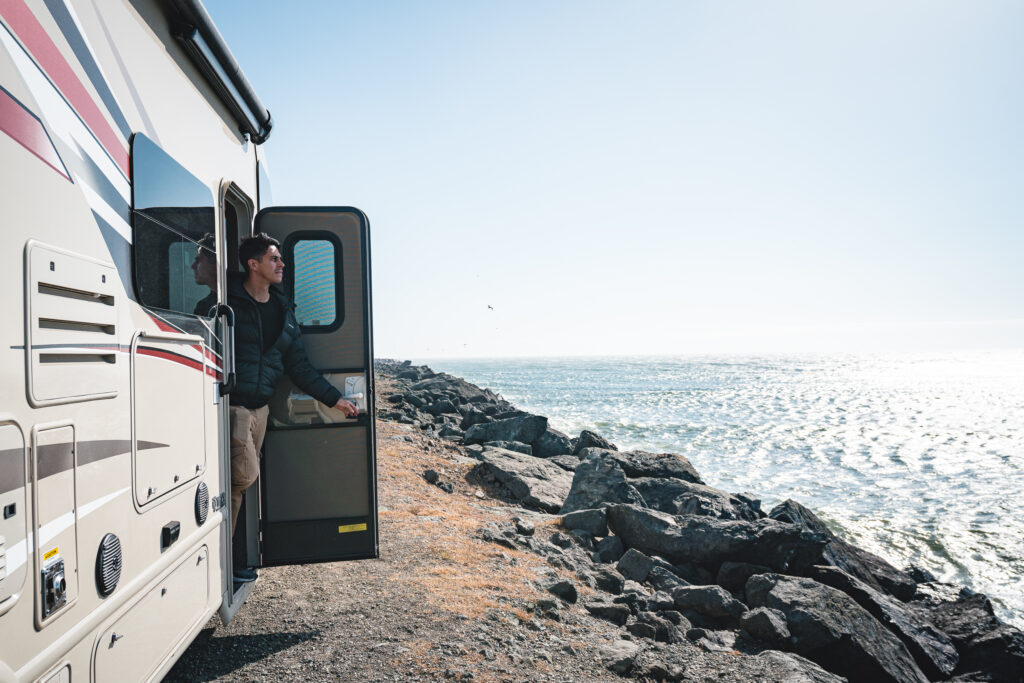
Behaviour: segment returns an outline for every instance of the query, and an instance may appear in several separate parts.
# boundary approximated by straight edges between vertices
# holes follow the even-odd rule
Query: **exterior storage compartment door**
[[[353,208],[275,207],[261,211],[255,218],[255,232],[265,232],[282,242],[281,252],[286,265],[283,288],[294,304],[306,351],[313,366],[361,409],[358,418],[350,419],[304,394],[285,377],[270,404],[270,417],[261,460],[260,493],[260,566],[372,558],[378,555],[372,331],[368,221],[363,213]]]

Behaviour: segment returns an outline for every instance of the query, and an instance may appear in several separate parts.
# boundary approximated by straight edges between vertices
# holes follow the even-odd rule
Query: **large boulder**
[[[712,487],[676,478],[663,478],[643,477],[629,480],[643,498],[647,506],[674,515],[697,515],[714,517],[722,519],[740,519],[753,521],[761,517],[756,511],[739,498]]]
[[[558,456],[571,454],[572,449],[569,437],[560,431],[549,428],[545,431],[532,442],[533,449],[533,453],[536,457],[547,458]]]
[[[673,478],[700,484],[704,483],[697,472],[688,459],[679,454],[665,453],[658,454],[641,451],[629,451],[623,452],[606,450],[619,464],[628,478],[650,477],[657,478]],[[591,449],[581,450],[581,458],[586,453]]]
[[[991,602],[984,594],[942,583],[919,584],[915,598],[908,606],[931,622],[951,638],[959,653],[959,671],[969,672],[982,671],[990,677],[984,680],[1021,682],[1024,678],[1024,632],[1000,621],[995,615]]]
[[[796,501],[786,500],[771,510],[769,518],[802,526],[827,537],[829,542],[823,550],[821,561],[816,564],[832,565],[876,588],[905,601],[913,597],[916,585],[911,575],[897,569],[880,557],[850,544],[839,538],[810,510]]]
[[[577,466],[572,477],[571,488],[562,508],[563,514],[577,510],[596,508],[612,503],[629,503],[644,505],[644,500],[632,485],[627,482],[626,476],[616,460],[607,454],[612,452],[598,449],[587,449],[587,455]]]
[[[790,577],[777,574],[761,574],[750,578],[746,586],[747,604],[753,607],[766,607],[778,610],[785,615],[794,650],[834,673],[847,677],[853,683],[925,683],[927,679],[901,641],[845,593],[807,578]]]
[[[747,611],[746,606],[731,596],[726,590],[719,586],[686,586],[677,588],[671,593],[676,607],[683,611],[692,610],[710,617],[725,618],[738,618]]]
[[[483,390],[461,378],[444,373],[434,375],[431,371],[430,374],[422,373],[423,379],[409,387],[413,391],[431,394],[440,397],[444,396],[456,404],[490,402],[497,400],[497,396],[485,389]]]
[[[588,532],[591,536],[600,537],[606,536],[608,532],[606,513],[604,509],[589,509],[587,510],[580,510],[566,514],[562,518],[562,524],[566,529],[573,530],[580,530]]]
[[[490,441],[516,441],[524,443],[531,443],[547,430],[548,426],[546,417],[534,415],[523,415],[485,423],[474,424],[466,430],[465,439],[466,444],[483,443]]]
[[[811,578],[821,583],[843,591],[898,637],[906,646],[923,672],[931,679],[947,678],[953,674],[959,659],[956,649],[950,637],[905,604],[877,590],[837,568],[818,566],[812,571]]]
[[[512,451],[485,447],[476,457],[481,462],[478,466],[484,475],[489,474],[502,483],[522,505],[547,512],[557,512],[568,494],[572,481],[572,474],[544,460]]]
[[[661,556],[673,563],[691,562],[716,570],[724,561],[747,562],[766,565],[777,571],[802,570],[809,566],[811,559],[819,556],[825,540],[822,536],[803,528],[766,519],[754,521],[722,520],[706,517],[684,517],[677,520],[669,515],[630,504],[609,505],[607,512],[610,528],[622,539],[625,546]]]
[[[588,430],[583,430],[577,438],[573,448],[572,454],[576,455],[586,448],[595,447],[608,450],[617,450],[617,447],[598,434]]]

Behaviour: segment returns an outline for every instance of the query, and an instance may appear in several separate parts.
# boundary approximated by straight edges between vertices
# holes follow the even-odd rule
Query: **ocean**
[[[1001,618],[1024,629],[1024,350],[1005,351],[918,354],[733,356],[415,360],[496,391],[520,408],[549,417],[551,426],[574,437],[583,429],[595,430],[623,449],[681,453],[691,461],[708,484],[732,492],[753,492],[766,510],[789,497],[809,507],[843,537],[901,567],[914,562],[942,579],[988,594]]]

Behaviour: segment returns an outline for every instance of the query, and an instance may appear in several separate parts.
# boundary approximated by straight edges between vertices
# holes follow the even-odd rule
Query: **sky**
[[[1024,228],[1024,96],[1018,72],[1024,60],[1024,5],[1012,2],[609,2],[594,0],[292,2],[205,0],[208,10],[275,121],[267,149],[274,199],[278,205],[352,205],[366,211],[371,222],[375,353],[379,357],[422,358],[838,351],[918,351],[1024,347]]]

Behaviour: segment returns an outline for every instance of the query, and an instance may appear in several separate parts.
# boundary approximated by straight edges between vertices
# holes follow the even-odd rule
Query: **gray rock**
[[[657,554],[672,562],[693,562],[707,566],[717,566],[726,560],[764,564],[778,570],[796,570],[808,566],[812,558],[818,557],[825,542],[823,537],[801,527],[766,519],[754,521],[733,521],[702,517],[684,517],[678,522],[670,516],[634,505],[619,504],[608,507],[609,527],[623,539],[624,545],[651,554]]]
[[[650,557],[634,548],[629,548],[621,557],[618,561],[616,567],[625,578],[641,583],[645,581],[654,563]]]
[[[446,424],[438,432],[439,436],[443,438],[448,438],[461,439],[464,434],[462,430],[450,425]]]
[[[572,455],[562,455],[549,458],[548,461],[570,472],[574,472],[579,464],[579,461],[577,457]]]
[[[627,482],[625,474],[615,459],[607,455],[613,452],[596,449],[586,449],[587,456],[582,460],[574,472],[570,490],[561,511],[563,515],[577,510],[598,508],[610,503],[630,503],[644,505],[643,497]]]
[[[608,536],[596,542],[595,553],[597,561],[604,563],[616,562],[621,558],[625,551],[622,541],[616,536]]]
[[[670,592],[679,587],[689,585],[687,582],[665,567],[655,564],[650,570],[646,578],[646,582],[658,591]]]
[[[440,480],[440,476],[438,472],[432,469],[428,469],[424,471],[423,476],[426,481],[431,484],[436,484]]]
[[[623,604],[619,604],[595,601],[587,603],[584,606],[587,611],[594,616],[621,626],[625,624],[631,615],[629,607]]]
[[[630,451],[624,452],[604,451],[610,453],[617,460],[627,477],[632,478],[650,477],[655,478],[673,478],[700,484],[704,484],[699,475],[688,459],[679,454],[665,453],[658,454],[641,451]]]
[[[984,680],[1020,682],[1024,678],[1024,632],[1001,622],[995,615],[991,603],[985,595],[945,584],[927,583],[918,585],[915,599],[907,606],[927,619],[951,638],[960,655],[959,671],[979,671],[989,677]]]
[[[578,598],[577,590],[573,582],[567,579],[552,579],[543,583],[543,589],[549,592],[567,603],[574,604]]]
[[[459,414],[458,408],[449,400],[441,400],[426,406],[425,410],[432,415],[436,416],[450,413]]]
[[[763,565],[739,562],[723,562],[717,574],[716,583],[732,593],[738,593],[744,590],[747,580],[753,575],[772,572],[771,568]]]
[[[851,598],[842,592],[809,579],[783,576],[778,574],[761,574],[750,578],[746,586],[747,603],[752,607],[771,607],[785,614],[794,650],[831,671],[855,681],[872,681],[902,683],[925,683],[927,679],[901,641]]]
[[[737,618],[747,611],[746,606],[731,596],[726,590],[719,586],[684,586],[675,589],[672,593],[675,606],[681,610],[692,610],[704,615],[717,618]]]
[[[491,421],[491,418],[482,410],[474,406],[469,409],[464,415],[460,423],[460,428],[465,430],[474,425],[486,423]]]
[[[484,443],[485,447],[495,448],[499,448],[504,450],[508,450],[532,456],[533,452],[532,445],[516,441],[489,441]]]
[[[571,475],[564,470],[543,460],[519,453],[500,449],[485,448],[478,456],[480,463],[477,467],[486,475],[492,475],[505,486],[514,497],[524,506],[548,512],[557,512],[568,494],[571,484]]]
[[[579,510],[565,514],[562,518],[562,525],[568,529],[576,529],[585,531],[594,536],[602,537],[607,535],[608,531],[606,514],[604,509],[589,509],[585,510]]]
[[[482,443],[490,441],[517,441],[525,443],[531,443],[547,430],[548,426],[546,417],[534,415],[525,415],[473,425],[466,430],[465,439],[467,443]]]
[[[622,675],[628,674],[633,668],[637,655],[641,649],[635,642],[624,640],[618,640],[600,647],[599,655],[604,666],[615,673]]]
[[[572,454],[577,455],[585,448],[594,447],[609,450],[618,450],[617,447],[609,442],[600,435],[588,430],[583,430],[573,445]]]
[[[545,458],[571,454],[571,446],[569,437],[562,433],[549,427],[548,429],[535,439],[532,443],[534,455],[538,457]]]
[[[825,536],[828,542],[822,552],[821,560],[812,564],[832,565],[859,579],[904,601],[910,600],[914,594],[916,585],[912,577],[896,568],[878,556],[849,544],[836,536],[825,523],[806,507],[792,500],[787,500],[771,510],[769,514],[770,518],[802,526]]]
[[[930,678],[948,678],[955,671],[959,658],[955,646],[947,635],[899,601],[877,590],[837,568],[818,566],[812,572],[810,577],[821,583],[843,591],[898,637],[906,646],[923,672]]]
[[[657,478],[643,477],[629,480],[631,484],[637,489],[648,507],[674,515],[697,515],[714,517],[722,519],[740,519],[752,521],[762,517],[740,499],[716,488],[674,478]]]
[[[622,593],[624,589],[625,581],[624,577],[616,571],[608,567],[599,566],[590,570],[590,574],[594,581],[595,587],[607,593],[614,595],[618,595]]]
[[[655,630],[652,639],[661,642],[678,643],[684,640],[682,631],[670,620],[651,611],[640,611],[637,615],[637,622],[644,623],[653,626]]]
[[[517,517],[512,519],[515,525],[517,533],[524,536],[533,536],[535,532],[535,526],[532,522]]]
[[[786,622],[786,617],[781,611],[765,607],[757,607],[747,612],[740,617],[740,625],[744,631],[756,639],[768,644],[776,644],[781,643],[789,639],[790,635]]]
[[[757,665],[763,666],[767,670],[762,678],[757,679],[764,681],[778,681],[788,683],[844,683],[845,679],[828,672],[816,664],[796,654],[774,650],[768,650],[757,655],[754,659]]]
[[[655,640],[657,635],[657,627],[653,624],[637,621],[626,625],[626,630],[631,634],[639,638],[644,638],[652,640]]]

